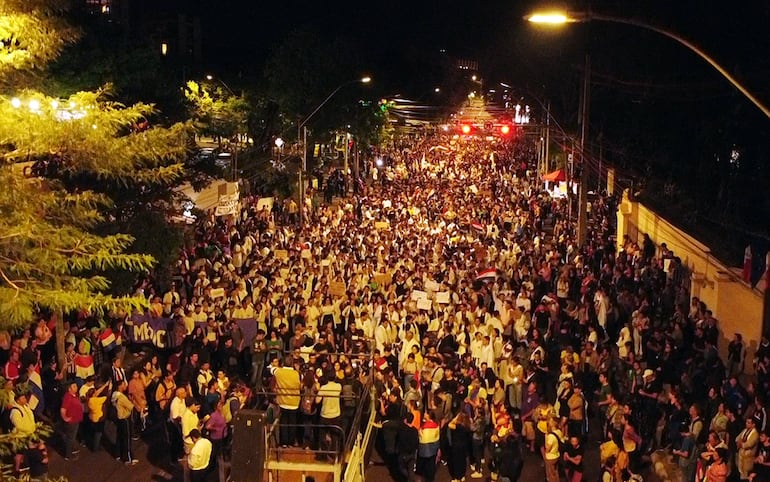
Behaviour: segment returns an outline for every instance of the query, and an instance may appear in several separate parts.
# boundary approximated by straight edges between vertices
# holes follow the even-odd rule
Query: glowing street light
[[[21,100],[18,98],[15,97],[11,99],[11,105],[15,108],[20,108],[22,104]]]
[[[275,144],[280,150],[284,144],[285,143],[283,139],[279,137],[275,139]]]
[[[556,25],[564,24],[575,20],[570,18],[566,13],[560,12],[536,12],[524,18],[533,23]]]

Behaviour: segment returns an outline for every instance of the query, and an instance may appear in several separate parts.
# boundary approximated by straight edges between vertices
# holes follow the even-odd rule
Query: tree
[[[61,15],[66,9],[67,4],[66,0],[4,0],[0,5],[0,78],[7,82],[12,75],[26,72],[44,65],[58,56],[65,46],[75,41],[79,35],[78,30],[71,27],[65,22]]]
[[[246,133],[246,125],[249,114],[249,105],[244,97],[238,96],[219,87],[211,88],[193,81],[188,81],[185,90],[185,96],[189,105],[189,112],[196,128],[202,134],[216,138],[221,143],[222,139],[230,140],[239,135]]]
[[[57,317],[56,339],[59,356],[63,356],[64,334],[63,315],[70,311],[86,309],[93,313],[124,312],[145,307],[146,299],[112,291],[106,274],[111,270],[141,272],[151,268],[155,260],[148,254],[129,252],[134,237],[121,232],[104,233],[105,226],[128,219],[160,198],[169,199],[167,192],[183,175],[188,146],[185,125],[176,125],[169,128],[149,127],[146,119],[154,113],[151,105],[137,104],[127,107],[108,99],[105,91],[79,93],[63,100],[24,90],[19,77],[57,56],[65,44],[76,39],[76,32],[65,25],[59,15],[58,2],[38,0],[24,1],[4,1],[0,13],[0,29],[6,50],[0,58],[0,74],[11,95],[0,95],[0,265],[0,319],[5,327],[21,326],[31,321],[39,309],[51,310]],[[132,189],[133,203],[115,204],[111,195],[124,195]]]

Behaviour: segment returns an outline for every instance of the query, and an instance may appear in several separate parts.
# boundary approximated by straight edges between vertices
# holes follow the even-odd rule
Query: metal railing
[[[367,443],[371,435],[371,426],[375,413],[371,391],[373,384],[369,382],[363,385],[360,395],[355,395],[357,399],[355,411],[351,418],[345,417],[345,409],[343,408],[342,424],[347,426],[320,424],[290,424],[282,423],[280,418],[265,428],[265,465],[267,470],[308,472],[313,471],[333,473],[335,482],[343,480],[343,474],[363,474],[363,459],[366,452]],[[303,431],[310,428],[314,434],[313,439],[319,443],[312,443],[306,450],[304,444],[300,446],[281,446],[281,431],[286,429]],[[296,432],[292,442],[301,439]],[[341,400],[350,398],[339,394]]]

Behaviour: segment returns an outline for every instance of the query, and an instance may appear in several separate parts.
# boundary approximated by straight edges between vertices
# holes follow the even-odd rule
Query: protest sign
[[[436,302],[440,304],[449,304],[450,302],[450,295],[449,291],[445,291],[443,292],[437,292],[436,295]]]
[[[257,203],[256,207],[257,211],[261,211],[265,209],[265,208],[269,211],[271,211],[273,207],[274,202],[274,198],[272,197],[268,197],[264,198],[260,198]]]
[[[283,260],[288,259],[288,251],[286,250],[274,250],[275,258],[279,260]]]
[[[417,301],[422,299],[427,300],[427,294],[425,291],[417,290],[413,290],[411,294],[411,299]]]
[[[216,289],[212,289],[210,293],[210,297],[213,299],[220,298],[225,296],[225,289],[223,288],[214,288]]]
[[[334,296],[342,297],[346,295],[347,288],[344,282],[331,282],[329,285],[329,293]]]
[[[430,300],[424,299],[419,299],[417,302],[417,308],[420,310],[430,310],[432,307],[432,303]]]

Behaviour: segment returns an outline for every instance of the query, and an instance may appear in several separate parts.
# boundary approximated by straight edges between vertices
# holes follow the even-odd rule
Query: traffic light
[[[470,133],[471,131],[471,126],[467,124],[463,124],[461,127],[461,129],[462,133],[466,135]]]
[[[507,135],[509,134],[511,130],[509,125],[505,124],[504,124],[500,127],[500,131],[502,135]]]

